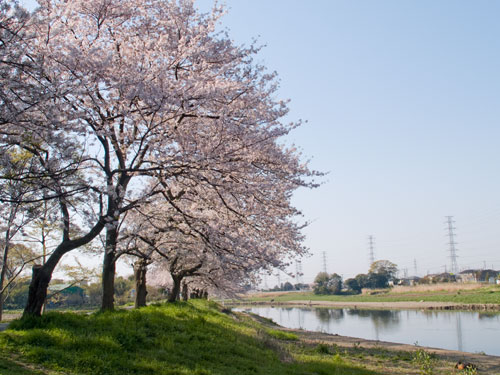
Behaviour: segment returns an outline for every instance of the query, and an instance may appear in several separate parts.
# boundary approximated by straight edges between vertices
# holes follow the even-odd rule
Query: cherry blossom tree
[[[47,261],[42,265],[34,264],[33,269],[33,274],[28,301],[25,313],[40,314],[46,295],[47,287],[53,272],[63,255],[72,250],[84,245],[89,242],[104,228],[105,222],[102,215],[92,224],[85,221],[92,218],[91,212],[85,209],[86,202],[92,201],[93,193],[78,173],[81,160],[66,158],[60,158],[60,152],[48,142],[44,142],[42,137],[37,137],[38,141],[33,143],[33,136],[28,142],[15,141],[5,148],[12,152],[11,146],[28,151],[33,168],[22,170],[13,176],[2,175],[9,183],[14,181],[28,193],[16,196],[16,200],[7,200],[5,196],[0,199],[12,205],[15,204],[31,213],[31,219],[36,218],[32,208],[36,205],[38,213],[42,216],[46,214],[41,207],[47,207],[47,200],[56,200],[59,207],[59,214],[51,215],[52,219],[60,218],[61,239],[58,245],[48,257]]]
[[[119,222],[128,210],[142,206],[156,195],[161,195],[189,229],[191,237],[211,248],[222,266],[242,262],[256,268],[281,263],[286,253],[303,253],[298,228],[292,219],[300,213],[289,204],[292,191],[301,186],[316,186],[306,180],[314,175],[300,159],[300,153],[277,142],[300,123],[285,124],[281,121],[287,113],[287,102],[276,100],[277,77],[252,61],[259,48],[235,46],[226,33],[214,31],[224,10],[216,6],[210,14],[199,14],[192,1],[136,0],[39,0],[39,7],[29,24],[29,38],[23,46],[23,57],[31,69],[16,70],[19,92],[4,122],[9,127],[1,142],[29,149],[38,158],[41,174],[36,176],[59,203],[63,230],[62,242],[43,266],[35,272],[25,313],[39,315],[51,275],[62,255],[89,242],[105,228],[106,234],[103,268],[103,309],[112,309],[115,267],[118,256]],[[82,202],[86,194],[95,206],[94,214],[82,211],[75,202]],[[75,226],[74,214],[86,223],[80,236],[73,238],[71,228]],[[253,247],[260,250],[251,254],[246,251]],[[182,256],[184,261],[191,256],[190,252]]]
[[[78,247],[91,240],[104,225],[104,221],[100,219],[89,235],[72,239],[69,235],[72,212],[78,200],[75,194],[87,192],[88,188],[82,182],[81,176],[77,176],[75,172],[80,170],[82,160],[79,143],[65,136],[64,132],[57,129],[63,107],[54,105],[61,92],[59,87],[53,85],[43,68],[43,62],[36,50],[35,19],[31,17],[13,1],[0,1],[0,81],[0,143],[2,175],[1,180],[4,185],[15,185],[22,186],[23,194],[10,195],[2,194],[0,201],[5,205],[16,205],[23,210],[46,200],[57,200],[61,211],[63,234],[63,239],[43,267],[34,267],[27,312],[40,314],[52,272],[60,259],[68,251]],[[29,168],[16,169],[11,156],[15,154],[25,155],[29,162]]]
[[[14,118],[27,107],[31,104],[20,89],[18,77],[20,72],[29,67],[29,63],[23,60],[24,55],[23,51],[26,41],[29,37],[26,30],[26,24],[29,20],[29,16],[27,12],[19,6],[17,2],[13,1],[0,0],[0,77],[2,84],[0,87],[0,123],[4,129],[10,122]]]
[[[33,204],[27,205],[23,204],[23,200],[30,197],[30,187],[16,178],[19,174],[32,167],[31,158],[29,155],[10,152],[3,153],[3,160],[9,162],[0,164],[0,174],[5,177],[0,180],[0,219],[2,224],[0,228],[1,237],[0,241],[1,245],[0,274],[0,321],[3,313],[3,303],[5,299],[5,292],[9,286],[20,273],[27,263],[22,263],[19,267],[19,271],[14,271],[9,258],[11,249],[14,244],[14,239],[21,234],[34,219],[38,207]]]
[[[292,219],[296,213],[283,199],[276,199],[281,191],[281,184],[275,184],[267,188],[268,199],[255,199],[255,193],[239,194],[238,200],[231,201],[231,190],[225,190],[210,183],[209,178],[194,185],[191,180],[178,177],[176,183],[171,183],[168,192],[164,194],[163,199],[156,199],[130,213],[122,235],[133,240],[135,255],[155,262],[156,276],[160,268],[169,273],[172,281],[171,301],[177,300],[183,280],[198,289],[230,293],[257,277],[259,271],[276,267],[286,268],[287,258],[303,255],[306,249],[301,246],[300,226],[293,223]],[[250,186],[255,176],[250,174],[242,180]],[[171,200],[171,196],[175,196],[176,200]]]
[[[127,256],[133,260],[132,264],[133,268],[135,283],[135,308],[146,306],[147,288],[147,283],[146,279],[148,266],[153,262],[154,246],[150,245],[149,243],[141,240],[141,235],[145,235],[144,223],[134,210],[128,212],[126,218],[124,219],[125,227],[121,232],[117,248],[118,251],[116,257]],[[153,237],[152,241],[156,240]]]

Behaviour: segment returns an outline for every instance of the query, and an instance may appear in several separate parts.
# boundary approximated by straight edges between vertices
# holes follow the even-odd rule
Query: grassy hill
[[[405,348],[390,344],[385,346],[377,342],[363,343],[350,339],[297,330],[287,330],[266,319],[230,311],[215,303],[204,300],[192,300],[188,302],[154,305],[139,309],[100,313],[50,312],[39,318],[30,318],[13,321],[8,329],[0,334],[0,375],[168,375],[253,375],[257,374],[296,375],[353,375],[438,374],[455,375],[460,374],[454,368],[458,354],[436,355],[417,347]],[[432,369],[424,373],[423,368]]]
[[[303,344],[298,339],[297,335],[271,327],[242,314],[234,314],[221,308],[218,304],[197,300],[191,302],[151,306],[137,310],[89,314],[63,313],[48,313],[41,318],[32,318],[14,321],[7,331],[0,333],[0,375],[78,374],[107,375],[143,374],[178,375],[195,374],[199,375],[218,374],[350,374],[365,375],[377,373],[350,362],[339,354],[333,355],[330,351]]]

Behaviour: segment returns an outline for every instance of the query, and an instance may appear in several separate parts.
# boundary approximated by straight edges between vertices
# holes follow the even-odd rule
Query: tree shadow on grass
[[[2,353],[0,356],[0,374],[5,375],[3,374],[10,375],[45,375],[43,372],[38,370],[27,368],[17,363],[11,359],[5,358]]]
[[[49,313],[40,318],[26,318],[13,322],[9,329],[0,335],[0,346],[22,353],[27,360],[56,370],[74,374],[110,375],[143,374],[168,375],[279,374],[348,374],[367,375],[375,373],[354,367],[332,358],[314,357],[303,357],[296,361],[282,361],[276,351],[264,345],[256,335],[254,328],[209,308],[206,304],[176,303],[166,306],[152,306],[136,310],[99,313],[88,315],[80,315],[72,313]]]

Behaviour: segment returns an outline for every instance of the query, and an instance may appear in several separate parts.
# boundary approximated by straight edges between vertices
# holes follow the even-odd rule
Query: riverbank
[[[390,310],[399,309],[403,310],[412,309],[435,310],[467,310],[490,311],[500,311],[500,304],[465,304],[449,302],[415,301],[382,302],[338,301],[291,300],[289,301],[251,301],[244,300],[240,301],[232,301],[227,305],[234,306],[279,306],[302,307],[319,307],[365,309],[373,309]]]
[[[364,294],[350,295],[346,294],[340,295],[317,295],[310,291],[282,291],[253,293],[242,295],[240,299],[233,302],[256,303],[283,303],[312,304],[321,301],[328,302],[330,306],[349,307],[362,303],[366,306],[390,306],[403,306],[401,308],[450,309],[469,310],[500,310],[500,286],[485,284],[469,284],[443,283],[445,284],[421,285],[410,287],[398,287],[375,290],[366,290]]]
[[[151,306],[135,310],[88,314],[66,313],[49,313],[38,319],[30,318],[13,322],[7,331],[0,333],[0,375],[6,370],[9,375],[100,374],[114,375],[134,373],[156,375],[189,375],[262,374],[270,375],[337,374],[358,375],[419,374],[423,356],[418,357],[418,353],[429,355],[428,360],[435,374],[458,374],[453,365],[459,360],[472,362],[479,367],[479,374],[499,374],[500,370],[493,363],[500,364],[500,357],[473,355],[457,352],[365,340],[283,328],[266,319],[244,313],[234,312],[212,302],[194,300],[187,302]]]
[[[472,353],[438,348],[417,346],[377,340],[372,340],[313,331],[308,331],[300,329],[292,329],[276,326],[281,330],[297,335],[301,343],[318,347],[324,347],[330,353],[342,353],[356,362],[362,363],[368,368],[376,371],[383,368],[383,374],[405,374],[422,373],[414,370],[424,363],[416,361],[416,352],[420,351],[429,355],[430,361],[426,364],[431,366],[432,370],[426,374],[457,374],[464,373],[455,369],[456,363],[470,363],[477,367],[477,374],[494,375],[500,375],[500,356],[488,355],[481,353]],[[265,324],[275,325],[273,321],[252,314],[253,318]]]
[[[325,344],[330,346],[341,352],[347,350],[360,358],[373,356],[371,363],[378,358],[382,357],[387,360],[385,365],[388,373],[393,374],[399,374],[404,367],[400,363],[393,367],[390,363],[393,363],[395,359],[404,357],[409,354],[413,358],[416,351],[420,349],[431,355],[436,361],[434,364],[435,373],[446,374],[455,372],[450,371],[459,361],[463,363],[471,363],[478,367],[477,374],[487,374],[496,375],[500,374],[500,357],[482,354],[464,352],[435,348],[425,347],[373,340],[369,340],[344,336],[326,334],[326,333],[297,330],[287,330],[299,335],[302,341],[314,345]],[[409,364],[410,369],[416,365],[413,359]]]

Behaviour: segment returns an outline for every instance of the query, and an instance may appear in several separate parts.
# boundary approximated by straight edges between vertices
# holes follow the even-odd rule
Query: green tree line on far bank
[[[373,289],[386,288],[397,281],[396,276],[398,270],[397,265],[387,260],[379,260],[372,263],[367,274],[359,274],[352,278],[347,279],[343,281],[341,276],[336,273],[330,274],[323,272],[318,273],[314,281],[313,290],[315,294],[331,295],[346,294],[359,294],[363,288]]]

